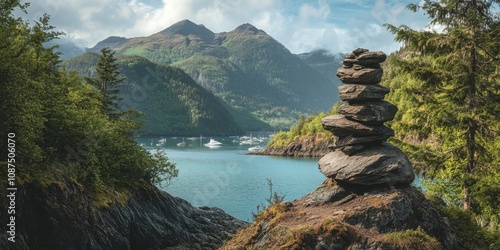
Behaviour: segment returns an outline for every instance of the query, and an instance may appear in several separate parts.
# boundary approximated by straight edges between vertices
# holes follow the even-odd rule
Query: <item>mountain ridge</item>
[[[240,25],[231,31],[227,32],[214,33],[201,24],[196,24],[188,20],[183,20],[157,33],[144,37],[131,38],[115,43],[108,43],[117,54],[142,56],[156,63],[170,65],[181,68],[187,73],[199,84],[224,101],[227,105],[235,110],[243,111],[262,122],[266,123],[274,129],[288,129],[300,115],[328,111],[334,103],[329,102],[331,96],[336,96],[338,83],[334,79],[327,77],[296,55],[292,54],[288,49],[265,32],[248,23]],[[237,120],[240,126],[246,130],[255,130],[260,128],[254,124]],[[90,51],[97,52],[98,47],[94,47]]]

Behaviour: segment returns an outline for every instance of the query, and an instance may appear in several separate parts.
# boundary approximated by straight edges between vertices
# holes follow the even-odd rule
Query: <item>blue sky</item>
[[[66,38],[71,40],[82,46],[91,47],[100,41],[112,35],[128,37],[147,36],[162,30],[176,22],[186,19],[205,26],[215,32],[230,31],[244,23],[250,23],[265,31],[288,48],[293,53],[300,53],[322,48],[335,52],[347,52],[358,47],[364,47],[373,50],[381,50],[389,54],[400,46],[393,40],[394,36],[387,32],[383,24],[388,23],[396,25],[405,24],[416,29],[422,29],[429,21],[423,14],[411,12],[405,8],[406,4],[419,2],[410,0],[397,1],[389,0],[306,0],[302,1],[296,0],[42,0],[31,3],[28,19],[35,19],[43,13],[51,14],[53,24],[57,29],[66,33]]]

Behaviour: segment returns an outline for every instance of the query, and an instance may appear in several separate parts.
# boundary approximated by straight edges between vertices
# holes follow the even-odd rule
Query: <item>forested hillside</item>
[[[121,107],[134,108],[144,114],[144,135],[172,135],[197,136],[201,134],[208,135],[236,135],[244,132],[235,121],[229,111],[227,106],[211,93],[194,82],[192,78],[178,68],[153,63],[143,57],[135,56],[119,56],[117,61],[120,72],[125,79],[120,89],[120,95],[123,99],[120,103]],[[81,77],[91,77],[95,75],[95,67],[98,57],[96,53],[87,53],[81,56],[65,60],[63,65],[69,70],[79,70]]]
[[[67,72],[59,69],[60,60],[51,48],[46,48],[42,45],[56,38],[60,33],[52,31],[53,27],[49,25],[49,16],[44,16],[33,26],[12,14],[14,10],[25,11],[28,6],[15,1],[0,1],[0,17],[2,21],[0,28],[0,55],[4,60],[0,60],[0,134],[3,138],[0,142],[0,162],[3,169],[0,181],[2,186],[19,187],[20,192],[27,192],[24,187],[31,185],[45,188],[58,182],[64,190],[63,179],[74,183],[90,197],[96,207],[105,206],[109,203],[122,202],[127,199],[127,194],[140,187],[152,186],[163,179],[176,174],[175,168],[162,153],[152,155],[134,141],[140,124],[136,119],[138,115],[134,110],[122,109],[120,113],[114,113],[115,96],[114,92],[104,93],[79,77],[73,72]],[[120,79],[114,74],[112,60],[100,66],[109,73],[108,83]],[[106,94],[110,97],[109,102],[102,99]],[[5,198],[3,194],[0,203],[6,205]],[[3,224],[7,217],[2,215],[1,220]],[[95,64],[99,56],[95,55]],[[6,175],[8,168],[9,180]],[[102,78],[96,80],[104,82]]]
[[[266,33],[249,24],[244,24],[230,32],[214,33],[202,25],[197,25],[185,19],[160,32],[147,37],[125,39],[116,37],[109,38],[99,43],[91,50],[96,51],[101,48],[107,46],[124,55],[136,55],[145,57],[154,62],[179,67],[187,73],[199,84],[219,97],[236,112],[236,120],[244,130],[257,130],[262,128],[262,124],[248,117],[255,118],[270,125],[275,129],[286,129],[302,114],[311,114],[315,112],[326,112],[331,106],[331,97],[335,98],[337,92],[336,88],[337,82],[321,73],[292,53]]]

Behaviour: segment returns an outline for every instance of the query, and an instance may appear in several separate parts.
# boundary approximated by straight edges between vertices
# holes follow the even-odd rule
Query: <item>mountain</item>
[[[105,42],[112,49],[123,55],[133,55],[145,57],[156,63],[167,64],[181,68],[199,84],[224,101],[235,113],[236,120],[243,129],[248,130],[262,129],[262,123],[255,122],[255,118],[271,126],[275,129],[288,129],[293,122],[302,114],[309,114],[317,112],[328,111],[333,104],[331,100],[331,96],[337,96],[337,82],[312,67],[298,56],[293,54],[281,44],[265,32],[249,24],[244,24],[229,32],[214,33],[202,25],[198,25],[188,20],[183,20],[151,36],[126,39],[121,39],[118,43],[106,42],[110,37],[89,50],[97,52]]]
[[[99,53],[101,49],[109,47],[113,47],[117,46],[121,43],[127,40],[127,39],[123,37],[111,36],[102,41],[99,42],[90,50],[97,53]]]
[[[144,119],[145,123],[144,130],[147,135],[175,135],[194,136],[202,134],[209,135],[232,135],[244,133],[242,129],[234,120],[227,106],[211,93],[197,84],[191,77],[178,68],[154,63],[145,58],[136,56],[119,56],[117,60],[121,74],[126,80],[119,91],[123,99],[120,105],[125,108],[134,108],[145,114]],[[89,52],[81,56],[65,60],[64,64],[68,70],[77,70],[84,76],[93,76],[99,55]]]
[[[326,75],[327,77],[332,79],[335,83],[339,85],[341,84],[336,75],[336,72],[339,67],[341,67],[342,61],[346,55],[341,53],[333,54],[327,50],[323,49],[319,49],[306,53],[297,54],[299,58],[300,58],[309,65],[320,72]]]
[[[62,37],[48,42],[44,44],[44,47],[50,48],[49,47],[57,46],[54,50],[54,51],[59,53],[59,57],[62,59],[74,57],[79,56],[85,53],[85,48],[76,44],[75,42],[70,39],[65,37]]]

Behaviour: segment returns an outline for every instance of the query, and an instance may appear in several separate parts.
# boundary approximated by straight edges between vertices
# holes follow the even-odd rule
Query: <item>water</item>
[[[197,139],[193,141],[184,139],[186,144],[183,148],[176,145],[184,140],[180,138],[167,138],[164,146],[155,147],[160,138],[139,138],[139,142],[152,151],[161,148],[166,152],[171,162],[175,163],[179,171],[179,176],[168,185],[163,184],[160,188],[175,196],[180,197],[188,201],[195,207],[205,206],[221,208],[227,213],[241,220],[253,221],[252,212],[257,212],[257,206],[261,204],[268,204],[266,200],[270,194],[268,179],[272,181],[273,191],[285,196],[285,200],[291,200],[299,198],[310,192],[320,185],[326,178],[317,168],[318,158],[280,157],[248,155],[250,145],[243,146],[233,142],[234,138],[224,137],[213,138],[224,144],[218,148],[210,148],[203,146],[210,138]],[[423,186],[418,177],[413,184],[423,190]],[[266,141],[260,144],[265,145]]]
[[[162,189],[175,196],[180,197],[188,201],[194,206],[200,206],[219,207],[229,214],[239,219],[247,221],[252,221],[252,212],[256,212],[257,204],[267,204],[266,198],[269,198],[270,192],[267,180],[271,180],[273,185],[273,191],[285,196],[285,200],[291,200],[299,198],[318,187],[326,177],[320,173],[317,167],[318,158],[297,158],[248,155],[249,145],[241,146],[237,143],[233,143],[233,138],[225,137],[220,137],[215,139],[224,144],[218,148],[210,148],[200,145],[200,139],[193,141],[185,139],[186,146],[180,147],[175,144],[182,142],[182,138],[167,138],[165,145],[160,146],[167,154],[171,162],[176,163],[180,175],[167,186],[163,185]],[[159,138],[140,138],[139,142],[143,144],[153,152]],[[209,142],[209,138],[204,138],[201,144]]]

